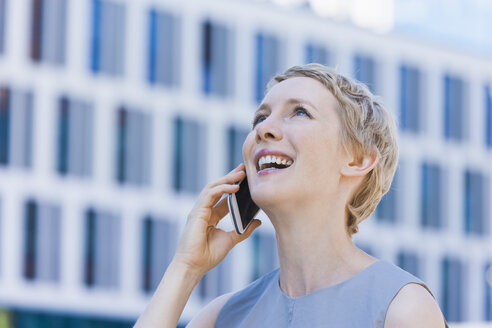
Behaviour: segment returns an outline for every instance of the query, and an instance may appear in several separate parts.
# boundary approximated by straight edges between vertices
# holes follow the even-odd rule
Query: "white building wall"
[[[463,171],[469,167],[476,168],[492,180],[492,150],[484,147],[484,131],[483,84],[492,80],[492,63],[490,59],[399,38],[394,35],[376,34],[347,25],[316,17],[308,11],[276,10],[268,3],[218,0],[208,1],[184,0],[179,3],[164,0],[118,1],[126,6],[126,42],[124,76],[114,78],[101,74],[95,75],[90,71],[91,1],[73,0],[68,4],[66,66],[60,67],[32,63],[29,58],[30,0],[9,0],[8,5],[8,23],[5,55],[0,55],[0,85],[31,90],[34,94],[33,168],[25,170],[7,166],[0,168],[1,225],[0,230],[0,306],[58,311],[135,320],[151,298],[141,290],[141,221],[146,213],[159,213],[176,221],[181,230],[196,197],[193,193],[173,191],[173,121],[177,114],[193,119],[206,126],[207,140],[206,181],[216,179],[227,171],[227,129],[231,124],[248,129],[256,105],[254,101],[255,57],[255,35],[260,30],[274,34],[282,43],[281,68],[303,63],[306,42],[313,40],[326,45],[334,65],[347,75],[353,75],[353,55],[357,52],[370,54],[377,60],[378,90],[394,115],[398,117],[399,99],[399,63],[413,63],[422,71],[425,81],[424,132],[418,135],[400,134],[401,158],[404,166],[401,182],[405,189],[396,225],[379,223],[374,216],[362,224],[355,240],[371,247],[377,257],[395,262],[400,249],[414,250],[421,258],[422,276],[439,300],[442,296],[441,259],[448,255],[457,256],[466,267],[464,320],[479,321],[484,319],[482,266],[492,259],[491,233],[483,237],[466,236],[463,227]],[[47,198],[61,206],[61,279],[56,285],[26,282],[22,274],[24,203],[29,196],[42,200]],[[55,170],[58,99],[64,93],[90,101],[94,107],[93,176],[87,179],[60,176]],[[120,284],[117,290],[88,289],[84,284],[84,212],[91,205],[121,214]],[[115,179],[116,113],[119,105],[136,106],[152,115],[151,185],[140,187],[118,184]],[[182,48],[180,54],[181,86],[169,89],[150,85],[147,80],[148,11],[151,6],[172,12],[182,20]],[[233,97],[225,98],[202,95],[201,24],[205,18],[224,23],[233,30],[235,60]],[[448,197],[444,228],[436,232],[420,229],[420,167],[423,160],[439,163],[444,171]],[[443,140],[443,75],[447,72],[458,74],[470,87],[467,111],[469,122],[470,142],[458,143]],[[234,291],[249,283],[252,263],[252,242],[246,241],[231,251],[230,268],[237,280],[231,282]],[[187,322],[204,304],[195,291],[181,319]],[[262,213],[264,224],[261,229],[273,234],[273,228]],[[223,222],[225,228],[231,228],[230,222]]]

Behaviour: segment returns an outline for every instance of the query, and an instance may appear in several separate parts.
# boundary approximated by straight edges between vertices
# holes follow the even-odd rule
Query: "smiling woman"
[[[239,292],[223,295],[214,300],[190,323],[189,327],[379,327],[443,327],[447,325],[433,296],[424,282],[388,262],[376,259],[356,247],[351,236],[358,231],[358,224],[372,213],[383,195],[388,191],[397,165],[398,151],[394,121],[379,100],[362,84],[319,64],[293,67],[272,79],[262,102],[255,114],[252,128],[243,145],[244,162],[227,175],[205,186],[189,216],[175,255],[149,305],[137,322],[136,327],[175,327],[191,292],[203,275],[218,264],[237,243],[249,237],[261,222],[256,219],[242,235],[217,229],[217,223],[229,212],[225,200],[220,200],[223,194],[238,192],[237,183],[247,176],[251,196],[257,205],[265,212],[275,228],[280,268],[260,278]]]

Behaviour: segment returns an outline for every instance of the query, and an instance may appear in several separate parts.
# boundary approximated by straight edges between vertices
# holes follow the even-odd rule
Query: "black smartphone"
[[[260,209],[254,202],[251,197],[251,196],[246,176],[239,185],[239,189],[236,193],[228,195],[228,203],[231,216],[233,222],[237,233],[240,234],[244,233],[259,211]]]

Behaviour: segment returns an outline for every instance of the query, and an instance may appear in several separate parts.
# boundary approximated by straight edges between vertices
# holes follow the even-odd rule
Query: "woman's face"
[[[311,200],[319,201],[335,195],[340,179],[340,170],[348,158],[341,145],[340,134],[341,125],[337,110],[337,100],[326,87],[316,80],[308,77],[292,77],[273,86],[266,95],[254,116],[253,128],[243,144],[243,153],[250,190],[253,200],[263,209],[283,203],[298,204]]]

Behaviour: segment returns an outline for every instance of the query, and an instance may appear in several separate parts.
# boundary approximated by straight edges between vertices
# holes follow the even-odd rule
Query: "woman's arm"
[[[444,317],[440,310],[439,306],[433,297],[426,288],[416,283],[411,283],[406,285],[400,290],[391,303],[387,311],[384,328],[404,328],[408,327],[435,328],[444,328],[445,324]]]
[[[149,328],[155,327],[164,328],[171,327],[175,328],[192,291],[205,273],[220,263],[236,244],[250,236],[253,231],[262,223],[258,219],[253,222],[244,234],[240,235],[233,231],[227,232],[216,227],[218,223],[228,212],[227,199],[225,198],[219,201],[224,193],[235,193],[239,187],[236,183],[242,180],[245,176],[243,163],[225,176],[207,185],[200,194],[196,203],[188,216],[184,230],[179,240],[177,250],[159,285],[147,307],[134,326],[138,328],[144,327]]]
[[[176,327],[181,314],[192,291],[201,278],[201,275],[197,272],[193,272],[189,268],[178,263],[173,262],[168,267],[162,279],[145,311],[140,317],[134,327]]]
[[[220,296],[216,298],[204,307],[204,309],[194,317],[192,321],[190,321],[186,328],[214,328],[218,314],[224,305],[234,293],[228,293]]]

